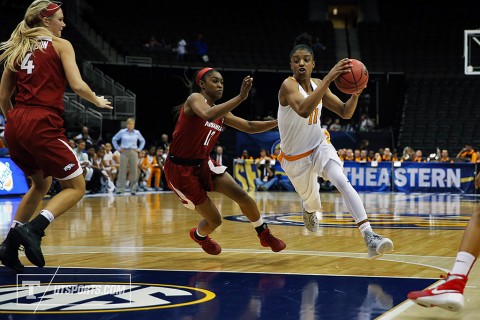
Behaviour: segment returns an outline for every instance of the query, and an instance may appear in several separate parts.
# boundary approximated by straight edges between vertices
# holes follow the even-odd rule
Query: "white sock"
[[[47,210],[43,210],[39,213],[49,220],[50,224],[55,218],[54,215],[49,211]]]
[[[204,238],[208,236],[206,235],[201,235],[198,231],[198,227],[195,231],[195,232],[200,238]]]
[[[256,221],[250,223],[255,227],[253,228],[255,228],[263,225],[264,223],[263,218],[261,217]]]
[[[461,251],[459,253],[458,251],[456,258],[451,274],[458,274],[468,276],[469,273],[476,259],[473,255],[467,252]]]
[[[372,228],[369,221],[366,222],[359,226],[359,229],[363,237],[365,236],[365,232],[367,231],[369,232],[373,232]]]
[[[13,220],[11,225],[11,229],[15,228],[15,227],[24,225],[25,224],[21,222],[16,220]]]

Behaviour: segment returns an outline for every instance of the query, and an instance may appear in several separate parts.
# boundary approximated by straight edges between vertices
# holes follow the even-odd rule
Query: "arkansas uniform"
[[[61,180],[71,178],[83,173],[78,161],[69,145],[64,132],[62,115],[64,111],[63,96],[66,84],[66,77],[61,60],[54,48],[51,37],[38,37],[38,48],[32,52],[28,52],[17,69],[16,76],[16,87],[17,91],[14,108],[10,110],[7,117],[8,121],[5,128],[5,137],[12,160],[29,176],[42,170],[44,177],[51,176]]]
[[[173,135],[173,139],[170,145],[167,159],[164,166],[164,172],[170,188],[174,191],[186,207],[193,210],[195,206],[203,203],[207,197],[207,191],[214,191],[212,175],[221,174],[225,172],[226,166],[219,166],[209,157],[217,141],[220,134],[223,130],[223,117],[211,122],[209,122],[195,115],[191,116],[186,115],[182,106],[180,113]]]

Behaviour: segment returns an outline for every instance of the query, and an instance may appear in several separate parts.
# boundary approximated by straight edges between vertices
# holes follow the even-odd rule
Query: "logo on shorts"
[[[4,162],[0,162],[0,190],[12,191],[14,185],[13,184],[12,170],[10,169],[10,165],[8,162],[2,163]]]
[[[75,165],[71,163],[69,164],[68,165],[64,167],[64,171],[68,171],[72,169]]]

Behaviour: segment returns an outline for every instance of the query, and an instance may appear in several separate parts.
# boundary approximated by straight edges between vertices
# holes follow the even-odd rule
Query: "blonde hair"
[[[38,48],[38,36],[54,36],[47,28],[45,28],[42,23],[41,12],[47,8],[53,2],[48,0],[35,0],[28,8],[23,19],[17,26],[7,41],[0,43],[0,51],[4,51],[0,56],[0,63],[4,61],[4,67],[16,72],[16,67],[20,64],[28,52],[32,52]],[[51,17],[46,18],[51,20]]]

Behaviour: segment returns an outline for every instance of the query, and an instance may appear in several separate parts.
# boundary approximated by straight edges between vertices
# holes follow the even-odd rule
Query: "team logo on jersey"
[[[72,169],[75,165],[73,163],[69,163],[68,165],[64,167],[64,171],[68,171]]]
[[[10,191],[12,190],[14,185],[13,182],[12,171],[10,168],[10,164],[7,162],[0,162],[0,190]]]
[[[21,313],[52,314],[79,313],[136,311],[178,307],[202,303],[214,299],[216,295],[212,292],[204,289],[177,285],[144,283],[118,282],[91,282],[57,283],[41,282],[41,275],[30,275],[28,280],[19,280],[17,285],[0,286],[0,302],[1,308],[0,313]]]

